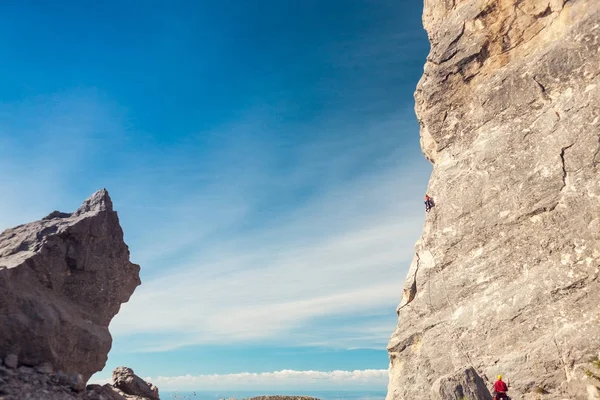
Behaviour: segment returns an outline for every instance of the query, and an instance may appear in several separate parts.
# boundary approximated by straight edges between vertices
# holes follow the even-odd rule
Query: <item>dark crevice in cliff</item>
[[[549,4],[546,9],[540,13],[534,15],[535,18],[538,19],[543,18],[551,14],[552,12],[552,10]]]
[[[392,348],[389,349],[389,352],[396,352],[400,353],[402,352],[408,347],[412,345],[416,342],[422,337],[421,333],[415,333]]]
[[[444,125],[447,119],[448,113],[448,112],[449,111],[445,110],[442,118],[441,125],[443,129],[444,127]]]
[[[527,213],[523,215],[514,222],[518,223],[527,218],[528,218],[548,212],[552,212],[558,206],[559,202],[560,201],[556,201],[555,203],[549,206],[538,207],[532,211]]]
[[[502,35],[502,41],[501,45],[502,51],[500,54],[506,53],[518,45],[518,43],[513,43],[511,39],[510,33],[512,29],[514,24],[517,20],[516,12],[515,14],[508,24],[508,28],[504,29],[504,23],[501,29],[504,33]]]
[[[474,77],[478,75],[481,68],[485,62],[490,56],[490,50],[489,52],[490,42],[486,41],[478,52],[472,55],[465,58],[456,64],[457,71],[461,76],[464,82],[467,83],[471,81]],[[475,71],[469,72],[469,68],[473,63],[477,63],[478,67]]]
[[[535,75],[533,76],[532,77],[533,81],[535,82],[540,91],[540,93],[543,99],[547,101],[551,101],[550,97],[548,96],[546,88],[538,79]]]
[[[563,184],[560,190],[562,191],[566,186],[567,172],[565,164],[565,154],[567,149],[571,148],[574,144],[574,143],[562,148],[560,154],[562,170],[562,182]]]
[[[559,112],[555,110],[554,111],[557,118],[557,123],[561,121],[562,118]],[[554,126],[553,129],[551,130],[554,130]]]
[[[536,208],[517,217],[514,223],[519,223],[525,219],[533,217],[542,214],[551,212],[555,210],[560,203],[560,200],[556,200],[556,201],[549,205],[540,206]],[[568,172],[565,163],[566,150],[574,146],[575,142],[569,145],[561,148],[561,154],[560,152],[562,176],[561,174],[562,184],[558,192],[560,192],[567,186],[567,181],[566,183]],[[594,157],[594,161],[597,155],[600,155],[600,136],[599,139],[598,148]],[[559,121],[560,121],[560,115],[556,113]],[[600,161],[595,161],[595,165]]]
[[[440,322],[433,324],[426,327],[420,332],[415,333],[411,335],[407,338],[387,350],[391,353],[395,352],[400,353],[402,352],[410,346],[420,341],[424,334],[428,331],[439,325],[444,322]]]
[[[458,53],[458,47],[457,45],[463,36],[465,32],[465,23],[463,23],[461,28],[457,35],[446,47],[446,49],[443,54],[439,56],[439,61],[432,58],[428,58],[428,61],[437,66],[438,66],[450,60],[455,57]]]
[[[556,297],[562,297],[570,294],[575,291],[579,290],[585,287],[587,282],[588,277],[585,277],[574,282],[566,286],[555,289],[550,292],[551,296]]]
[[[448,46],[448,48],[449,54],[443,56],[439,62],[440,64],[444,62],[448,61],[454,57],[458,52],[457,44],[463,36],[465,32],[465,23],[463,23],[460,31],[457,36]]]
[[[409,289],[405,289],[403,296],[403,300],[399,307],[398,307],[396,311],[399,316],[400,309],[402,309],[411,303],[414,299],[416,295],[417,291],[417,275],[419,270],[420,264],[420,257],[418,252],[416,252],[416,266],[413,278],[413,281]]]
[[[475,20],[476,19],[484,18],[492,13],[496,10],[497,6],[495,2],[492,2],[483,9],[480,13],[475,16]]]

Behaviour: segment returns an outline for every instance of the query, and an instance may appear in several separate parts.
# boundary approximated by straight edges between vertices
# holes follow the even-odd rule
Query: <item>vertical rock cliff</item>
[[[423,21],[432,47],[415,95],[423,153],[434,165],[428,191],[437,204],[427,216],[422,236],[417,243],[398,312],[399,323],[389,343],[390,373],[388,400],[455,399],[489,399],[494,377],[501,372],[509,381],[514,399],[599,399],[600,313],[600,40],[600,0],[425,0]]]

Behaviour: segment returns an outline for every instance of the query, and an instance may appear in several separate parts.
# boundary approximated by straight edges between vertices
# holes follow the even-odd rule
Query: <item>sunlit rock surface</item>
[[[513,399],[598,399],[599,371],[593,361],[600,356],[600,81],[600,0],[426,0],[423,19],[432,47],[415,95],[423,153],[434,165],[428,191],[437,205],[427,216],[398,309],[399,323],[389,342],[390,374],[388,400],[457,399],[434,388],[441,381],[462,382],[467,386],[481,378],[490,391],[496,374],[501,373],[508,379]],[[460,376],[471,369],[476,376]]]

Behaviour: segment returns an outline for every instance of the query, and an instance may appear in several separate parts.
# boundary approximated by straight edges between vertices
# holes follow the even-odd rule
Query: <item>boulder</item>
[[[5,356],[4,360],[4,364],[9,368],[10,368],[14,369],[18,367],[18,356],[15,354],[9,354]]]
[[[16,354],[20,364],[31,366],[49,363],[57,370],[70,374],[81,374],[84,383],[93,374],[104,367],[112,341],[108,328],[110,321],[119,310],[121,304],[127,301],[140,283],[139,266],[130,262],[128,248],[124,241],[117,214],[113,209],[112,202],[106,190],[100,190],[85,201],[81,207],[71,214],[54,212],[41,220],[6,230],[0,234],[0,355]]]
[[[135,374],[131,368],[123,367],[118,367],[113,372],[112,376],[113,382],[113,386],[120,390],[126,394],[154,400],[159,400],[158,388],[152,384],[146,382]]]
[[[49,363],[45,362],[35,367],[36,372],[38,372],[44,374],[50,374],[54,372],[52,365]]]
[[[68,376],[68,382],[69,386],[73,391],[77,392],[81,392],[85,390],[86,386],[86,382],[81,374],[72,374]]]
[[[468,367],[459,370],[452,374],[443,376],[439,378],[433,383],[430,398],[432,400],[442,400],[447,399],[460,400],[465,399],[492,400],[492,396],[484,381],[472,367]]]

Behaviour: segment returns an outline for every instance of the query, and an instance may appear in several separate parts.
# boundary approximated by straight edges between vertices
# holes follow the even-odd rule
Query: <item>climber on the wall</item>
[[[429,212],[434,205],[433,200],[428,194],[425,194],[425,202],[424,200],[425,208],[426,212]]]
[[[507,384],[502,380],[502,375],[498,375],[497,380],[494,384],[495,398],[495,400],[506,399],[506,400],[510,400],[510,398],[507,394],[508,388]]]

